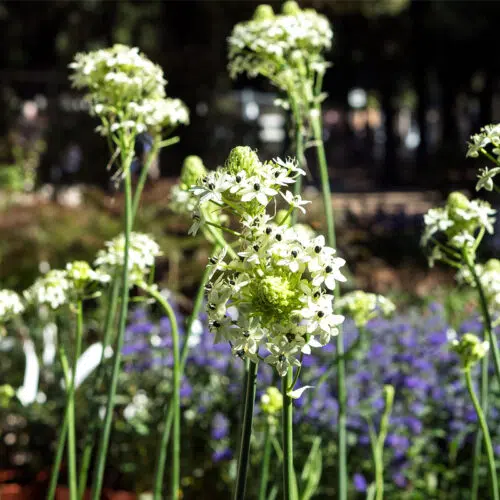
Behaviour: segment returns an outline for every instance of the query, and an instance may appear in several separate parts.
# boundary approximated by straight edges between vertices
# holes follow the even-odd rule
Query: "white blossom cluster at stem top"
[[[333,35],[328,19],[312,9],[301,10],[297,6],[290,12],[274,15],[270,6],[262,5],[257,8],[254,19],[237,24],[228,40],[229,50],[229,61],[228,68],[232,78],[242,73],[252,77],[260,75],[270,79],[273,84],[288,92],[293,91],[293,86],[299,81],[313,79],[316,73],[323,74],[328,66],[323,56],[323,52],[331,48]]]
[[[151,236],[141,233],[131,232],[128,253],[128,261],[129,283],[132,286],[142,282],[150,272],[154,265],[156,257],[162,255],[159,245],[154,240]],[[94,264],[98,271],[107,274],[112,277],[116,277],[120,275],[124,266],[125,246],[125,238],[124,234],[120,234],[119,236],[105,243],[105,249],[99,251],[95,260]]]
[[[302,356],[311,353],[311,347],[322,347],[329,342],[331,337],[338,334],[338,326],[344,321],[344,316],[334,313],[332,292],[338,281],[346,281],[340,269],[345,264],[344,260],[336,256],[334,248],[327,247],[323,236],[308,240],[291,228],[279,225],[268,216],[263,215],[247,219],[237,257],[225,262],[223,253],[212,261],[212,277],[207,286],[207,308],[210,328],[216,337],[216,342],[229,341],[235,355],[255,361],[263,356],[265,362],[275,367],[280,375],[284,377],[290,365],[299,366]]]
[[[2,289],[0,292],[0,325],[9,321],[13,319],[23,313],[24,309],[24,305],[20,297],[16,292],[6,289]]]
[[[494,230],[493,226],[495,219],[496,210],[492,209],[488,202],[481,200],[470,200],[460,192],[454,192],[449,195],[445,207],[431,208],[424,216],[425,229],[420,242],[429,249],[429,262],[431,267],[436,260],[449,260],[458,252],[459,260],[464,251],[471,250],[476,248],[484,232],[492,234]]]
[[[185,105],[178,99],[166,98],[165,88],[166,82],[161,67],[152,62],[136,48],[131,48],[119,43],[110,48],[76,54],[74,61],[68,66],[74,71],[70,78],[74,87],[88,90],[86,97],[90,104],[91,112],[101,118],[102,124],[97,130],[105,136],[123,129],[128,132],[139,133],[147,131],[159,132],[163,129],[189,123],[189,114]]]
[[[249,216],[253,217],[265,212],[266,207],[278,194],[282,188],[294,183],[297,177],[305,174],[296,161],[291,159],[284,160],[278,159],[263,163],[252,163],[251,168],[235,170],[225,167],[210,172],[195,186],[190,189],[198,202],[193,215],[194,222],[190,229],[189,234],[196,234],[200,226],[206,222],[206,213],[207,205],[211,204],[226,209],[230,209],[241,217]],[[302,200],[301,196],[295,196],[290,192],[286,191],[282,196],[288,204],[304,212],[303,206],[310,202]]]

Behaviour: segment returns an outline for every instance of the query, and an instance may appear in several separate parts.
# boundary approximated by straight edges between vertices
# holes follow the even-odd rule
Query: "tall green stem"
[[[63,425],[61,429],[57,444],[56,453],[52,469],[48,492],[47,496],[47,500],[53,500],[55,496],[59,474],[60,467],[65,446],[68,426],[68,405],[66,405],[64,417]]]
[[[300,167],[305,168],[305,157],[304,153],[305,149],[304,144],[304,121],[296,98],[292,94],[289,97],[294,122],[295,134],[295,155]],[[302,186],[302,176],[299,175],[295,182],[293,193],[296,197],[301,194]],[[293,226],[297,220],[297,210],[292,212],[291,226]]]
[[[176,500],[179,495],[180,473],[180,375],[181,369],[179,351],[179,335],[177,321],[172,307],[156,288],[142,284],[141,288],[151,295],[161,306],[169,319],[171,325],[172,331],[173,369],[173,383],[172,396],[166,408],[173,407],[173,432],[172,455],[172,466],[171,499]],[[162,495],[164,472],[166,460],[167,444],[170,430],[164,425],[163,433],[161,438],[155,476],[154,495],[154,500],[161,500]],[[168,410],[165,413],[168,419]]]
[[[484,328],[484,336],[489,342],[492,349],[496,375],[500,382],[500,370],[498,347],[495,339],[492,333],[491,320],[482,284],[477,273],[471,256],[467,253],[464,254],[466,264],[472,276],[477,288],[479,296]],[[477,500],[479,487],[479,473],[482,451],[482,444],[483,438],[481,429],[477,430],[474,447],[473,467],[471,493],[471,500]],[[481,361],[480,399],[482,410],[486,415],[488,411],[489,361],[488,354]]]
[[[132,229],[132,203],[131,188],[130,167],[132,159],[132,152],[128,149],[122,152],[122,161],[125,185],[125,239],[123,265],[121,282],[122,288],[122,292],[118,334],[116,341],[113,359],[113,367],[108,395],[104,424],[99,444],[96,467],[94,477],[92,492],[92,500],[99,500],[101,493],[110,435],[116,394],[121,363],[121,353],[123,346],[128,307],[129,295],[129,257],[130,237]]]
[[[74,401],[72,396],[71,385],[72,387],[70,369],[65,349],[62,343],[61,339],[59,339],[59,353],[61,365],[63,372],[66,391],[67,405],[66,409],[67,421],[67,428],[75,427],[74,423],[75,421]],[[76,464],[76,446],[73,433],[73,435],[68,431],[68,481],[70,493],[70,500],[77,500]]]
[[[245,492],[250,450],[250,442],[251,438],[256,389],[256,384],[258,364],[251,361],[249,367],[246,377],[246,383],[244,407],[244,412],[241,433],[240,449],[238,459],[238,466],[236,484],[234,496],[234,500],[243,500],[245,497]]]
[[[485,339],[489,341],[490,346],[493,353],[493,357],[495,372],[499,386],[500,388],[500,354],[496,337],[493,334],[491,317],[489,312],[487,300],[484,292],[484,288],[477,273],[473,262],[469,256],[466,256],[466,263],[471,273],[477,289],[478,291],[479,299],[483,320],[485,336]]]
[[[344,339],[343,333],[341,327],[336,338],[337,370],[338,416],[338,439],[337,443],[338,451],[338,500],[347,500],[347,464],[346,409],[347,403],[346,399],[345,376]],[[311,116],[311,123],[316,146],[322,190],[327,227],[327,242],[331,247],[336,248],[335,225],[327,163],[322,134],[321,118],[322,114],[320,105],[316,105],[312,111]],[[340,293],[338,284],[335,289],[335,297],[338,298]]]
[[[493,500],[500,500],[494,454],[490,436],[486,420],[483,411],[473,388],[470,369],[466,369],[464,372],[466,380],[466,384],[474,407],[478,417],[480,427],[484,436],[484,441],[486,449],[491,483],[491,488],[493,496]]]
[[[202,277],[193,306],[193,309],[186,326],[186,334],[181,352],[180,369],[181,377],[183,373],[189,350],[189,340],[194,322],[198,318],[204,298],[204,288],[209,278],[210,268],[207,267]],[[161,446],[165,448],[168,446],[174,414],[174,409],[173,405],[168,405],[163,432],[161,439]],[[155,484],[162,479],[157,476],[161,473],[157,464],[155,475]],[[220,247],[216,245],[211,255],[214,256],[218,253]]]
[[[260,477],[259,495],[258,500],[267,500],[266,492],[269,478],[269,468],[271,452],[272,445],[271,438],[271,426],[268,420],[265,425],[264,444],[262,463]]]
[[[282,377],[282,394],[283,398],[282,419],[282,428],[283,464],[283,474],[284,500],[298,500],[297,488],[294,468],[293,455],[293,400],[288,394],[288,389],[292,383],[293,379],[293,372],[290,366],[286,376]]]
[[[113,328],[116,312],[120,287],[120,280],[116,276],[109,292],[109,300],[106,315],[102,345],[102,352],[100,361],[90,395],[89,401],[95,395],[98,389],[103,383],[105,373],[104,366],[104,361],[106,348],[110,345],[111,335]],[[84,442],[84,448],[81,461],[79,476],[78,492],[79,498],[82,498],[87,484],[88,472],[95,444],[96,433],[98,426],[98,417],[97,413],[98,405],[95,401],[90,408],[90,422]]]

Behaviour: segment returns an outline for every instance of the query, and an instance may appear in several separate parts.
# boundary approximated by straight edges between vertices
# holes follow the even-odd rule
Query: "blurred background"
[[[405,304],[422,306],[422,311],[379,327],[380,353],[372,355],[362,378],[349,384],[356,405],[371,378],[388,381],[400,374],[408,415],[422,417],[412,406],[430,407],[427,428],[459,432],[462,440],[473,427],[472,411],[447,387],[449,375],[454,369],[447,350],[447,331],[475,313],[475,304],[469,293],[450,293],[454,272],[440,267],[430,270],[419,245],[424,213],[457,188],[473,196],[477,170],[484,161],[465,158],[467,139],[483,125],[500,120],[498,37],[499,1],[407,0],[302,0],[302,7],[313,7],[331,19],[335,42],[328,58],[333,64],[325,77],[324,135],[337,220],[339,253],[348,261],[349,287],[391,294],[402,311]],[[157,268],[157,282],[174,292],[178,310],[185,315],[207,258],[208,244],[185,236],[190,222],[168,210],[169,192],[187,155],[198,154],[210,169],[222,163],[234,145],[250,145],[265,159],[290,153],[289,116],[272,103],[280,96],[264,79],[231,81],[227,73],[226,41],[235,23],[249,19],[259,2],[247,0],[110,1],[106,0],[0,1],[0,286],[22,292],[40,273],[77,259],[92,261],[104,242],[121,231],[122,202],[120,189],[112,182],[106,141],[93,131],[98,123],[88,115],[81,95],[70,88],[68,66],[75,53],[122,43],[138,47],[166,71],[168,96],[181,98],[191,110],[191,125],[177,129],[181,142],[164,150],[148,182],[135,229],[151,233],[166,251]],[[126,404],[145,388],[151,394],[158,390],[157,407],[145,416],[136,408],[132,418],[118,416],[108,484],[138,488],[149,484],[156,434],[146,430],[159,421],[169,378],[134,366],[133,361],[121,388]],[[25,483],[40,473],[41,481],[47,481],[63,400],[53,397],[54,377],[43,376],[39,401],[1,417],[0,467],[26,471]],[[212,336],[205,330],[182,398],[192,417],[190,431],[203,443],[212,423],[215,430],[227,426],[220,414],[237,416],[238,376],[226,351],[213,349]],[[436,498],[422,485],[423,496],[417,498],[407,484],[417,485],[435,471],[428,463],[444,464],[442,475],[457,470],[454,462],[444,463],[442,441],[421,438],[419,419],[392,439],[398,464],[393,470],[393,499]],[[198,463],[200,448],[190,447],[196,468],[189,480],[197,500],[208,483],[220,495],[227,494],[235,470],[226,442],[215,436],[203,464]],[[131,317],[129,355],[150,366],[150,347],[140,334],[169,336],[168,325],[140,310]],[[23,351],[10,355],[14,340],[1,356],[0,381],[21,387],[24,367]],[[317,177],[308,176],[305,197],[314,200],[306,221],[320,231],[325,225]],[[333,388],[319,398],[330,410],[316,410],[326,432],[331,432],[336,410]],[[353,433],[359,451],[351,471],[367,471],[368,444]],[[423,363],[441,363],[435,379],[416,388],[414,373],[435,377]],[[492,235],[481,249],[481,260],[499,253],[500,240]],[[98,340],[101,319],[98,313],[88,332],[89,339]],[[407,359],[400,351],[416,345],[424,352]],[[306,152],[311,172],[316,172],[313,150]],[[355,338],[355,329],[347,324],[347,338]],[[478,321],[463,331],[481,330]],[[468,474],[468,460],[463,460],[463,478]],[[446,498],[462,498],[452,488]],[[268,1],[278,11],[282,2]],[[311,445],[301,447],[304,458]],[[410,458],[424,453],[422,461]]]

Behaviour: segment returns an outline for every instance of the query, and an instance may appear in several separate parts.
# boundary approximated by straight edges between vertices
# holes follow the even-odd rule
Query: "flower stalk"
[[[112,420],[121,362],[121,353],[123,346],[125,329],[128,309],[129,293],[129,257],[130,237],[132,230],[132,201],[130,168],[133,156],[133,145],[127,144],[128,147],[124,148],[124,138],[122,138],[122,146],[121,151],[125,190],[125,220],[124,243],[124,252],[122,273],[121,280],[122,285],[121,304],[119,318],[119,326],[113,358],[113,366],[102,433],[99,444],[96,467],[93,484],[91,500],[99,500],[102,488],[104,473],[111,429]]]
[[[282,418],[282,433],[283,463],[283,476],[284,500],[298,500],[298,495],[294,468],[293,451],[293,400],[289,394],[288,389],[292,383],[293,379],[293,371],[290,366],[286,375],[282,379],[282,395],[283,399]]]
[[[245,497],[245,493],[249,460],[250,452],[250,443],[252,431],[253,418],[256,390],[256,384],[258,367],[258,363],[250,361],[248,370],[246,374],[246,383],[245,392],[243,422],[242,421],[240,448],[238,459],[238,467],[236,483],[234,495],[234,500],[243,500]]]

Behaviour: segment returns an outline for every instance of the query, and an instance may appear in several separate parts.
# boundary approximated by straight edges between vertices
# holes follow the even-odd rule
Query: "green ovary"
[[[296,292],[291,288],[291,284],[286,278],[279,276],[269,276],[263,278],[255,283],[252,292],[253,305],[257,311],[275,318],[278,316],[286,316],[296,307]]]

